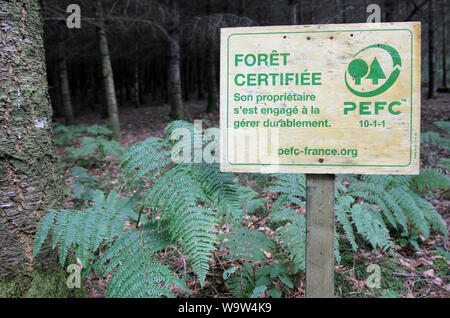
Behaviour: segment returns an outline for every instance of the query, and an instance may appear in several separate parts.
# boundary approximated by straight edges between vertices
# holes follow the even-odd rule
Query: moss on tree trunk
[[[57,263],[57,258],[48,246],[35,258],[32,252],[34,235],[39,221],[48,209],[60,207],[63,201],[56,155],[52,137],[51,118],[51,107],[48,92],[44,55],[42,22],[39,2],[34,0],[1,1],[0,4],[0,146],[0,296],[6,297],[31,296],[39,297],[58,296],[65,296],[71,293],[65,286],[66,275]]]

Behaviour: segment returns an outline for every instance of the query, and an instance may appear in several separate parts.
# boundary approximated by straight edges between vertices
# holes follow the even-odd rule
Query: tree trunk
[[[53,113],[53,117],[63,117],[65,112],[64,113],[64,109],[60,106],[62,106],[61,94],[59,76],[59,71],[58,67],[53,67],[52,70],[51,77],[51,81],[49,81],[51,86],[49,90],[50,91],[51,101]],[[59,63],[55,63],[56,65]]]
[[[134,90],[135,104],[136,108],[139,108],[140,106],[140,86],[139,77],[140,79],[139,72],[139,63],[137,62],[135,63],[134,78]]]
[[[95,0],[95,9],[97,28],[101,58],[106,100],[107,102],[108,112],[111,130],[113,131],[112,139],[116,140],[120,140],[120,126],[117,102],[116,98],[114,80],[109,51],[107,37],[106,37],[104,20],[102,4],[102,0]]]
[[[206,52],[207,56],[207,79],[208,99],[207,112],[212,113],[210,112],[215,112],[219,110],[217,83],[216,73],[215,56],[214,43],[212,38],[212,34],[215,30],[209,30],[209,34],[207,38],[207,48]],[[211,0],[208,0],[206,14],[209,15],[211,14]]]
[[[397,1],[388,0],[384,0],[383,6],[384,8],[385,18],[385,22],[395,22],[397,16],[397,12],[399,12],[398,7],[399,2]]]
[[[436,75],[435,69],[436,69],[435,63],[436,59],[435,54],[435,13],[435,0],[429,0],[428,7],[429,12],[428,31],[428,40],[429,50],[428,54],[429,68],[428,98],[433,98],[437,96],[436,87],[436,83],[435,79]]]
[[[71,95],[69,83],[66,58],[65,49],[64,39],[61,39],[58,43],[58,58],[59,74],[60,86],[64,112],[65,121],[66,125],[72,125],[74,122],[74,114],[72,104]]]
[[[60,208],[63,201],[62,192],[55,149],[52,139],[52,114],[47,84],[43,38],[43,30],[39,1],[31,0],[0,1],[0,62],[0,138],[0,297],[16,297],[20,296],[35,297],[57,297],[67,296],[66,277],[63,270],[55,263],[56,257],[48,246],[34,258],[33,254],[33,241],[38,223],[47,210]]]
[[[446,40],[447,42],[446,34],[446,19],[447,13],[445,9],[445,1],[443,0],[441,5],[442,11],[442,91],[447,92],[447,94],[450,90],[447,80],[447,62],[446,53],[447,55],[446,46]]]
[[[346,3],[345,0],[341,0],[341,5],[342,5],[341,9],[342,15],[342,23],[347,23]]]
[[[290,0],[288,1],[290,16],[290,24],[292,25],[296,25],[298,24],[297,13],[297,7],[298,5],[297,0]]]
[[[184,120],[184,115],[182,97],[181,79],[180,70],[180,54],[179,31],[179,22],[180,20],[178,2],[177,0],[170,0],[170,11],[171,24],[169,28],[170,32],[169,49],[169,69],[168,88],[169,100],[171,108],[170,115],[173,120]]]
[[[197,72],[197,97],[199,100],[203,100],[205,98],[203,80],[203,74],[202,61],[200,57],[200,54],[197,54],[196,70]]]

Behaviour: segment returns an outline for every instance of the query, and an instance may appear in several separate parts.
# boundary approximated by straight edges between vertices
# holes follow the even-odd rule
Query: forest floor
[[[338,297],[404,297],[408,298],[423,297],[450,297],[450,277],[449,238],[435,233],[427,238],[422,236],[418,237],[419,251],[397,241],[394,249],[388,253],[379,249],[375,250],[363,247],[356,252],[349,250],[342,251],[342,263],[335,266],[335,292]],[[169,105],[134,108],[131,103],[120,108],[121,134],[121,146],[129,146],[150,137],[162,137],[164,128],[170,121],[168,114]],[[441,94],[435,99],[427,99],[423,95],[421,118],[421,132],[437,131],[446,139],[450,138],[446,131],[438,128],[432,122],[449,120],[450,94]],[[222,273],[224,264],[220,262],[220,257],[216,257],[211,264],[211,273],[202,289],[197,281],[193,279],[187,284],[192,293],[187,297],[232,297],[226,290],[221,290],[216,286],[223,286],[222,275],[216,273]],[[84,165],[89,175],[94,176],[99,180],[98,187],[108,191],[121,182],[119,175],[118,160],[111,160]],[[219,114],[205,114],[206,101],[184,102],[188,122],[198,119],[204,120],[204,128],[219,126]],[[436,146],[433,142],[422,144],[421,153],[422,165],[436,167],[449,173],[448,168],[439,164],[440,160],[449,158],[448,148]],[[450,195],[448,189],[437,191],[431,191],[426,197],[435,207],[450,228]],[[68,154],[60,146],[57,151],[63,159],[64,176],[66,191],[66,208],[73,208],[76,204],[70,195],[73,184],[73,178],[70,173],[72,167],[80,164],[66,159]],[[106,280],[91,274],[84,284],[89,297],[105,297]],[[381,269],[382,290],[371,289],[367,285],[367,277],[371,274],[366,271],[369,264],[378,264]],[[106,121],[99,118],[97,114],[78,115],[77,124],[92,125],[107,125]],[[287,297],[305,297],[305,278],[302,273],[298,278],[300,282],[287,292]],[[184,260],[173,253],[167,252],[167,259],[173,264],[173,268],[183,269]],[[264,216],[251,216],[256,228],[261,228],[267,232]],[[270,192],[265,195],[269,202],[273,202],[276,198]],[[243,177],[241,181],[244,185],[253,182]],[[214,253],[221,253],[220,249]],[[180,296],[187,296],[180,292]]]

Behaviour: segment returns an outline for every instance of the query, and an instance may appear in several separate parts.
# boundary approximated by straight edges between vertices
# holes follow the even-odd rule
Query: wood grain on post
[[[335,198],[334,185],[334,180],[335,176],[331,174],[306,174],[307,195],[306,210],[306,226],[307,230],[306,241],[306,298],[327,298],[334,297],[334,202]]]

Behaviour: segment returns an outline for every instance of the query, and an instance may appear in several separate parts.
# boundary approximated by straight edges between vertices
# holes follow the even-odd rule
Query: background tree
[[[436,97],[437,93],[436,86],[436,70],[435,35],[435,0],[428,0],[428,43],[428,72],[429,76],[428,81],[428,98],[432,98]]]
[[[115,90],[114,79],[109,52],[108,41],[106,35],[103,9],[102,4],[102,0],[95,0],[95,7],[97,28],[102,66],[102,73],[104,80],[104,86],[108,108],[108,112],[111,130],[114,132],[112,136],[114,140],[120,140],[120,126],[118,109]]]

